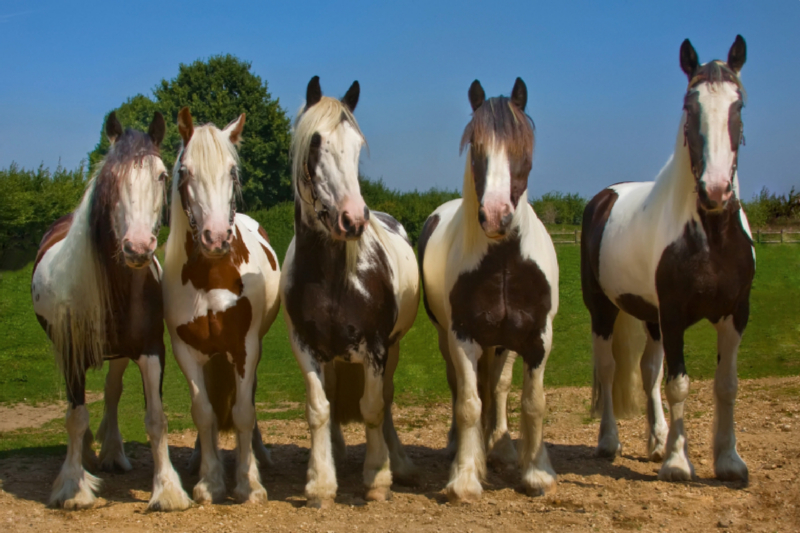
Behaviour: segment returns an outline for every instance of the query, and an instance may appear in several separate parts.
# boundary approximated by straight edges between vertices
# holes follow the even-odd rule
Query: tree
[[[156,110],[162,112],[167,120],[167,131],[162,147],[162,156],[167,167],[171,169],[180,146],[180,137],[176,126],[178,111],[188,105],[197,124],[212,122],[222,128],[242,113],[246,113],[246,122],[240,151],[240,174],[244,204],[246,210],[263,209],[293,198],[289,166],[290,121],[276,99],[272,99],[265,82],[250,71],[251,64],[230,55],[219,55],[204,61],[199,60],[189,65],[181,64],[177,77],[169,81],[163,80],[154,88],[152,99],[142,95],[132,97],[115,110],[123,126],[146,130]],[[100,141],[89,157],[91,169],[107,153],[109,146],[101,127]]]

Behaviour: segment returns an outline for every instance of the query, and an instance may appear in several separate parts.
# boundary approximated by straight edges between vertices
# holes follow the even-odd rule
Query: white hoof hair
[[[187,509],[192,505],[192,501],[182,487],[180,480],[175,472],[166,479],[162,480],[156,480],[151,498],[148,504],[148,510],[165,512],[180,511]]]
[[[82,469],[78,472],[70,472],[63,468],[54,484],[49,503],[50,507],[62,507],[70,510],[91,508],[96,500],[95,494],[99,489],[101,484],[101,480]]]

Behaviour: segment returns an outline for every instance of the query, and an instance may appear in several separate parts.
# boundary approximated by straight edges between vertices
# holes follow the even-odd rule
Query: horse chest
[[[476,269],[460,274],[449,296],[451,307],[451,326],[457,337],[463,340],[472,340],[483,346],[503,346],[518,352],[524,357],[538,344],[546,326],[546,320],[552,304],[550,286],[543,272],[535,262],[520,255],[519,240],[508,240],[491,247]]]
[[[361,270],[347,278],[344,272],[324,263],[317,263],[311,269],[309,260],[294,272],[292,285],[287,294],[286,308],[298,338],[312,353],[317,360],[327,362],[339,357],[349,361],[369,359],[378,364],[385,363],[386,350],[394,341],[392,334],[397,317],[397,303],[388,273],[379,268]]]

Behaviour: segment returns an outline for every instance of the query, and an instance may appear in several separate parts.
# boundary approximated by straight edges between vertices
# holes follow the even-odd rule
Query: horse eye
[[[158,180],[159,181],[165,181],[167,177],[167,173],[165,172],[163,172],[159,175]]]

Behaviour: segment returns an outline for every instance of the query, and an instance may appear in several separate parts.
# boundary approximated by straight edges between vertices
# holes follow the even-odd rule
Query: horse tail
[[[614,325],[612,340],[612,351],[615,363],[615,368],[612,389],[612,398],[615,418],[628,418],[640,414],[643,394],[640,362],[646,340],[640,320],[620,310]],[[603,408],[597,369],[595,365],[593,381],[592,400],[592,415],[599,416],[602,412]]]
[[[345,424],[349,422],[361,422],[363,419],[360,406],[360,400],[363,396],[365,383],[364,372],[364,366],[360,363],[350,363],[342,361],[336,361],[327,365],[333,365],[334,372],[330,374],[326,372],[329,377],[326,378],[326,393],[332,404],[331,409],[333,420],[341,424]]]
[[[218,431],[229,431],[234,429],[232,410],[235,400],[236,392],[235,369],[233,364],[229,362],[224,354],[216,354],[210,358],[203,368],[204,380],[209,400],[217,420]]]

